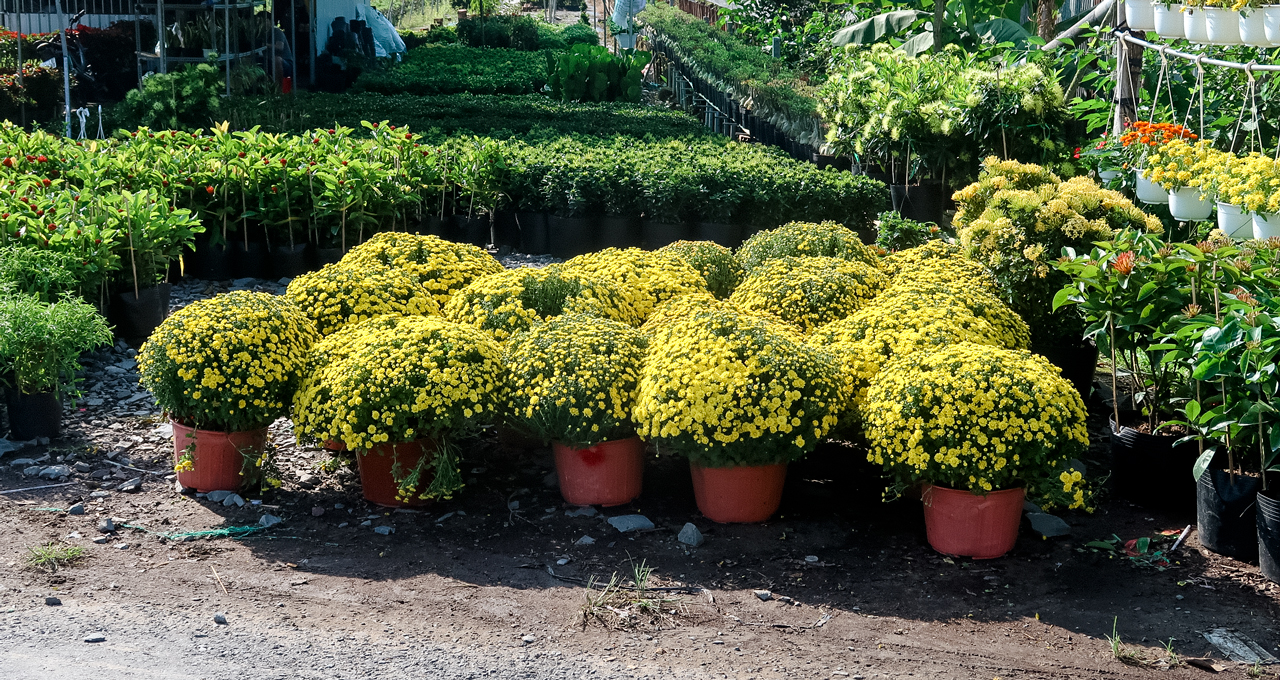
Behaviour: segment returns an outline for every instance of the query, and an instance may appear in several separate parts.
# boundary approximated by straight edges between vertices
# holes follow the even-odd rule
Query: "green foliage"
[[[539,22],[532,17],[523,15],[496,15],[485,17],[473,17],[461,20],[457,23],[456,32],[458,41],[470,47],[482,47],[509,48],[529,51],[541,49],[539,30]]]
[[[540,49],[561,50],[568,49],[578,44],[594,46],[600,44],[599,36],[591,26],[580,23],[565,26],[555,25],[539,22],[538,26],[539,36],[539,45]]]
[[[878,256],[867,247],[854,231],[844,225],[833,222],[812,223],[800,222],[791,222],[775,229],[758,232],[747,239],[738,250],[736,257],[748,273],[772,260],[788,257],[830,257],[852,261],[858,261],[875,268],[879,267]]]
[[[458,44],[428,44],[407,52],[402,62],[385,69],[367,71],[358,78],[354,86],[356,92],[364,91],[391,94],[407,93],[425,95],[448,94],[464,92],[479,94],[522,94],[540,92],[547,82],[547,70],[544,56],[537,53],[511,49],[473,48]]]
[[[209,126],[218,119],[221,103],[221,95],[225,86],[216,67],[209,64],[196,64],[172,73],[151,75],[143,79],[141,90],[131,90],[116,111],[119,125],[127,127],[143,126],[158,129],[187,129]]]
[[[78,360],[81,354],[112,342],[112,335],[105,320],[93,307],[79,300],[68,299],[48,304],[31,295],[0,296],[0,379],[15,381],[10,386],[25,394],[75,392],[76,373],[79,369]]]
[[[69,254],[50,250],[42,250],[29,246],[0,247],[0,294],[22,294],[35,296],[42,302],[53,301],[76,289],[78,283],[71,271],[72,259]]]
[[[651,53],[630,51],[615,55],[603,46],[575,45],[572,49],[557,56],[548,54],[548,70],[552,96],[563,101],[582,101],[601,102],[622,101],[636,103],[640,102],[642,74],[652,57]]]
[[[943,237],[941,228],[937,224],[930,222],[920,222],[902,217],[899,213],[892,211],[879,214],[876,243],[880,247],[891,252],[912,248],[923,245],[930,240]]]

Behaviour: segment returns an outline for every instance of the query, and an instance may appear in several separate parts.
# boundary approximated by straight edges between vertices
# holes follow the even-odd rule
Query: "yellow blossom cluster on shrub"
[[[884,288],[886,279],[880,270],[858,261],[848,261],[831,257],[785,257],[768,261],[751,272],[729,299],[745,311],[770,313],[807,332],[819,326],[847,316],[866,304]]]
[[[990,291],[984,282],[975,282],[962,276],[948,281],[944,275],[934,282],[906,280],[891,285],[875,302],[921,309],[948,307],[960,308],[988,324],[1000,346],[1012,349],[1030,349],[1030,329],[1026,322]]]
[[[1223,202],[1240,206],[1248,212],[1261,214],[1280,213],[1280,160],[1254,153],[1244,157],[1230,161],[1223,167],[1217,178],[1219,198]]]
[[[137,355],[141,384],[153,394],[158,405],[175,420],[197,428],[224,431],[248,431],[265,427],[286,414],[308,361],[308,353],[318,338],[314,325],[301,311],[280,296],[239,291],[192,303],[170,316],[156,329]]]
[[[634,322],[638,316],[615,283],[563,271],[559,266],[544,268],[518,268],[482,276],[454,295],[445,307],[444,314],[448,320],[476,327],[493,335],[495,339],[502,341],[540,321],[564,314],[585,313],[628,323]]]
[[[426,315],[440,315],[441,311],[434,297],[409,273],[398,270],[361,271],[345,260],[339,263],[326,265],[322,269],[299,276],[291,281],[286,290],[286,297],[311,318],[322,335],[328,335],[352,323],[357,323],[383,314]]]
[[[980,286],[992,294],[999,292],[989,269],[965,256],[959,246],[935,240],[921,246],[896,252],[885,258],[884,269],[891,278],[891,286],[913,282],[950,283],[962,283]]]
[[[828,221],[820,223],[792,222],[775,229],[757,232],[748,238],[740,247],[736,255],[745,270],[749,273],[768,261],[784,257],[828,257],[861,262],[872,267],[879,267],[879,258],[876,251],[867,245],[851,230],[837,223]]]
[[[741,282],[744,272],[742,265],[730,249],[711,241],[676,241],[658,250],[676,255],[702,274],[706,282],[706,288],[718,298],[726,299]]]
[[[779,326],[776,330],[781,333],[793,335],[798,339],[801,335],[796,327],[767,311],[761,310],[744,310],[731,301],[719,299],[710,293],[690,293],[678,296],[659,304],[640,329],[647,337],[652,337],[680,321],[698,312],[716,310],[727,311],[749,315],[766,320]]]
[[[428,235],[418,235],[400,232],[382,232],[348,252],[341,261],[359,271],[389,270],[402,270],[417,277],[442,309],[453,294],[481,276],[503,271],[502,264],[481,248],[468,244],[456,243]]]
[[[551,319],[513,337],[506,347],[505,358],[509,377],[502,395],[503,421],[546,441],[555,441],[576,448],[585,448],[603,442],[635,436],[631,417],[647,342],[639,330],[621,322],[582,314],[565,314]]]
[[[1221,168],[1226,165],[1231,154],[1215,149],[1212,141],[1205,140],[1189,143],[1184,139],[1176,138],[1158,147],[1148,155],[1143,172],[1145,177],[1168,191],[1172,191],[1183,187],[1200,188],[1207,188]]]
[[[693,463],[708,467],[775,464],[796,460],[811,451],[836,423],[847,396],[837,361],[830,354],[778,332],[778,325],[746,314],[722,309],[694,313],[652,337],[642,375],[634,416],[638,435],[657,442],[658,448],[686,455]]]
[[[702,275],[682,259],[668,252],[646,251],[636,248],[621,249],[610,248],[574,257],[563,264],[565,274],[575,274],[594,279],[613,282],[617,285],[635,314],[635,318],[627,320],[631,325],[640,326],[657,304],[673,297],[686,293],[707,291],[706,282]]]
[[[863,410],[870,447],[869,460],[884,467],[899,490],[924,482],[981,493],[1026,486],[1029,497],[1049,499],[1076,508],[1086,505],[1086,490],[1067,463],[1088,448],[1084,405],[1078,393],[1045,358],[1024,351],[1003,349],[970,343],[961,343],[930,352],[915,352],[895,359],[883,368],[871,385]],[[1059,479],[1064,471],[1070,481]]]

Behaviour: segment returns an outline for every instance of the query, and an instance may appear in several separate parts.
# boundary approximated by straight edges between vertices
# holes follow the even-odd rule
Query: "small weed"
[[[1260,678],[1265,676],[1265,670],[1260,660],[1257,660],[1253,666],[1246,671],[1247,675],[1252,678]]]
[[[1133,649],[1128,646],[1123,644],[1117,630],[1118,622],[1118,616],[1113,619],[1113,629],[1112,634],[1105,636],[1111,646],[1111,651],[1114,658],[1128,665],[1143,666],[1147,665],[1146,660]]]
[[[585,601],[580,611],[580,623],[584,628],[594,620],[609,628],[630,628],[640,624],[659,625],[668,622],[684,608],[680,598],[665,596],[652,590],[649,583],[653,570],[643,559],[639,564],[631,560],[631,582],[628,586],[616,572],[612,574],[608,582],[603,585],[593,576],[588,580]]]
[[[1164,659],[1170,668],[1178,666],[1183,663],[1180,655],[1175,652],[1173,646],[1175,639],[1171,637],[1167,642],[1163,643],[1165,655]]]
[[[79,560],[85,556],[84,549],[78,546],[71,546],[50,542],[45,544],[28,548],[28,554],[25,561],[29,567],[55,573],[60,568],[66,567]]]

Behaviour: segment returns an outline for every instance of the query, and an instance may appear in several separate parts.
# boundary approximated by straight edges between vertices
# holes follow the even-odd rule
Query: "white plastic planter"
[[[1262,8],[1265,34],[1269,42],[1273,45],[1280,46],[1280,5],[1267,5]]]
[[[1202,8],[1189,9],[1182,12],[1184,36],[1187,40],[1199,44],[1207,44],[1209,40],[1206,18],[1206,14]]]
[[[1142,169],[1135,170],[1135,186],[1137,198],[1141,201],[1148,204],[1163,204],[1168,203],[1168,192],[1142,175]]]
[[[1098,173],[1100,182],[1104,183],[1108,183],[1120,176],[1121,172],[1117,170],[1103,170]]]
[[[1239,21],[1239,13],[1233,10],[1219,7],[1212,7],[1202,9],[1205,16],[1206,30],[1209,43],[1220,45],[1237,45],[1242,44]]]
[[[1253,237],[1253,223],[1251,215],[1244,213],[1240,206],[1219,201],[1217,205],[1217,217],[1219,229],[1233,239],[1246,239]]]
[[[1239,14],[1239,30],[1243,44],[1256,47],[1268,47],[1272,44],[1266,36],[1265,28],[1264,13],[1261,8],[1248,10],[1247,14],[1243,13]]]
[[[1193,187],[1184,187],[1168,192],[1169,206],[1170,212],[1174,219],[1181,221],[1202,221],[1208,219],[1212,212],[1214,204],[1210,198],[1203,195],[1199,188]]]
[[[1280,237],[1280,213],[1271,213],[1267,214],[1254,214],[1252,219],[1253,225],[1253,237],[1259,239],[1265,239],[1273,237]]]
[[[1148,31],[1155,30],[1155,21],[1153,0],[1124,0],[1127,23],[1132,30]]]
[[[1155,31],[1162,37],[1171,39],[1184,37],[1184,22],[1181,12],[1183,5],[1175,4],[1167,7],[1156,2],[1153,6],[1153,15],[1155,26]]]

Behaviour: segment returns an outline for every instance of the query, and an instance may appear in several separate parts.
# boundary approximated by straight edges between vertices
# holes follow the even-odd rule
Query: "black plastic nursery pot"
[[[1273,489],[1257,494],[1256,519],[1258,558],[1261,571],[1263,575],[1274,582],[1280,582],[1280,499],[1276,498],[1277,494]]]
[[[693,239],[699,241],[711,241],[728,248],[737,248],[743,240],[741,225],[707,222],[696,223]]]
[[[1255,517],[1258,505],[1261,478],[1243,475],[1231,475],[1224,469],[1211,468],[1204,471],[1197,483],[1197,523],[1199,540],[1203,546],[1213,552],[1243,560],[1250,560],[1259,555],[1260,520]]]
[[[487,216],[466,217],[468,216],[460,214],[454,216],[455,230],[458,241],[484,248],[491,243],[490,223]]]
[[[890,187],[893,208],[905,218],[923,222],[931,222],[940,223],[943,218],[947,198],[944,184],[938,180],[927,180],[917,185],[894,184]]]
[[[561,217],[552,215],[547,218],[547,226],[549,253],[556,258],[567,259],[596,250],[594,237],[597,223],[596,219],[584,217]]]
[[[428,216],[423,218],[421,233],[435,236],[447,240],[456,240],[456,231],[455,224],[452,218],[445,219],[435,216]]]
[[[63,410],[61,402],[54,393],[23,394],[13,388],[6,391],[6,402],[10,426],[10,439],[17,441],[25,441],[40,437],[55,438],[60,435]]]
[[[232,278],[230,245],[224,243],[216,245],[210,243],[208,234],[198,234],[195,241],[195,251],[187,260],[190,264],[187,274],[199,279],[220,281]]]
[[[309,263],[313,260],[312,248],[311,244],[304,243],[291,246],[284,245],[271,248],[270,263],[271,276],[277,279],[284,278],[293,278],[308,272],[311,268]]]
[[[134,291],[119,293],[113,296],[109,319],[115,329],[116,335],[131,346],[138,347],[146,340],[160,323],[168,316],[172,285],[168,283],[162,283],[155,286],[138,290],[136,296]]]
[[[1062,377],[1070,382],[1087,403],[1091,392],[1099,355],[1099,351],[1095,345],[1084,342],[1053,345],[1033,348],[1033,352],[1042,356],[1062,371]]]
[[[635,217],[612,215],[606,215],[599,220],[596,243],[598,250],[611,247],[620,248],[638,247],[641,243],[640,223]]]
[[[338,263],[344,255],[340,248],[317,248],[315,251],[315,261],[318,269],[326,265]]]
[[[268,253],[265,244],[252,241],[246,243],[242,241],[238,241],[232,244],[232,271],[235,278],[268,278],[269,272]]]
[[[1113,464],[1112,487],[1117,494],[1145,508],[1190,514],[1197,496],[1196,481],[1190,473],[1200,453],[1198,446],[1190,442],[1174,446],[1180,437],[1173,435],[1143,433],[1128,427],[1116,429],[1114,421],[1110,421],[1113,428],[1110,442]]]
[[[649,250],[655,250],[679,240],[688,240],[692,232],[690,225],[683,223],[667,223],[645,220],[641,224],[642,247]]]
[[[548,254],[550,250],[548,239],[548,223],[546,214],[538,212],[516,212],[515,217],[519,231],[519,248],[521,252],[528,254]]]
[[[520,248],[520,230],[515,213],[508,211],[500,211],[495,214],[493,228],[494,246],[505,247],[516,249]]]

